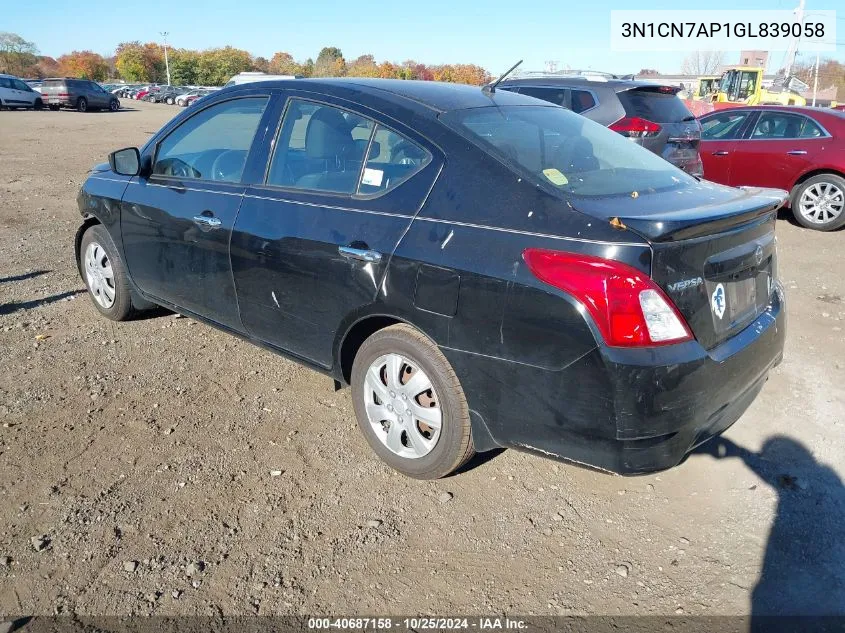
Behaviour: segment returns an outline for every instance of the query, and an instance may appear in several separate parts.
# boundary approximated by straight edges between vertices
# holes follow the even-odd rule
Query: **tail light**
[[[692,335],[683,318],[665,294],[650,278],[631,266],[615,261],[587,255],[530,248],[524,251],[523,258],[535,277],[574,296],[589,312],[608,346],[639,347],[669,344],[692,340]]]
[[[59,98],[67,98],[69,97],[69,93],[58,93],[56,96]]]
[[[624,117],[609,126],[610,129],[619,133],[629,138],[638,138],[653,137],[658,135],[663,128],[658,124],[639,117]]]

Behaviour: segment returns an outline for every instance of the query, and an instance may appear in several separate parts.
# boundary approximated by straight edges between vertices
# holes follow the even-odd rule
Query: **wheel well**
[[[790,191],[789,202],[791,206],[794,201],[793,199],[800,185],[811,178],[825,174],[833,174],[843,178],[845,178],[845,174],[833,169],[818,169],[809,172],[801,176],[795,183]]]
[[[402,322],[398,319],[387,316],[371,316],[356,323],[346,334],[340,346],[339,359],[342,378],[346,384],[350,384],[353,363],[359,349],[365,340],[377,331]]]
[[[79,273],[82,275],[82,271],[80,257],[81,242],[84,235],[91,226],[102,224],[95,216],[88,216],[84,221],[77,231],[75,238],[75,242],[74,246],[75,250],[75,259]]]

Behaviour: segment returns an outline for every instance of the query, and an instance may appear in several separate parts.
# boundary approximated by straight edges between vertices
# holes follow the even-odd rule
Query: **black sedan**
[[[96,309],[118,322],[155,305],[165,306],[331,375],[338,388],[349,383],[359,426],[375,452],[395,469],[417,478],[439,478],[461,467],[475,452],[509,446],[625,474],[673,467],[696,445],[727,428],[746,410],[783,354],[786,309],[776,267],[775,216],[786,195],[781,190],[737,189],[700,181],[606,128],[562,108],[520,94],[458,85],[395,80],[327,79],[252,83],[221,90],[167,123],[143,148],[119,150],[91,172],[77,199],[84,220],[75,241],[77,262]]]

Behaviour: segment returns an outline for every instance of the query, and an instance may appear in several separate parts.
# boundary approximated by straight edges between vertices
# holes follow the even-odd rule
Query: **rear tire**
[[[100,314],[113,321],[122,321],[130,319],[136,310],[133,304],[131,287],[128,280],[123,262],[107,230],[101,225],[97,224],[90,227],[84,234],[81,241],[79,257],[79,267],[86,285],[90,299]]]
[[[835,230],[845,225],[845,178],[833,173],[824,173],[810,178],[794,188],[790,204],[792,212],[797,222],[807,228],[820,231],[830,231]]]
[[[118,100],[112,100],[109,105],[109,110],[112,112],[116,112],[120,109],[120,105]]]
[[[80,112],[87,112],[88,108],[88,103],[86,98],[80,97],[77,102],[76,109]]]
[[[450,474],[467,462],[474,454],[468,406],[460,383],[451,365],[436,344],[418,330],[406,324],[399,324],[377,331],[362,344],[354,360],[351,379],[353,404],[360,429],[376,454],[392,468],[410,477],[418,479],[437,479]],[[430,425],[425,423],[420,415],[430,419]]]

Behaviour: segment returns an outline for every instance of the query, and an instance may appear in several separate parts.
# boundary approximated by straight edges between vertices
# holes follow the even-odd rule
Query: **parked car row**
[[[84,112],[90,109],[107,109],[116,112],[120,107],[119,99],[94,81],[69,78],[51,78],[38,81],[37,89],[17,77],[9,75],[0,75],[0,106],[11,109],[28,108],[40,109],[47,105],[53,111],[66,106]]]
[[[121,85],[113,88],[113,93],[121,97],[136,100],[141,100],[154,103],[165,103],[169,105],[178,105],[184,107],[190,105],[195,101],[214,92],[220,88],[211,88],[187,86],[174,86],[150,84],[148,85]]]

